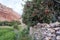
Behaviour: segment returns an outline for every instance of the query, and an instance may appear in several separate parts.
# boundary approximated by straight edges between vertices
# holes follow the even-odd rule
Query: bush
[[[10,21],[12,22],[4,21],[0,21],[0,26],[9,26],[20,25],[21,24],[20,21]]]

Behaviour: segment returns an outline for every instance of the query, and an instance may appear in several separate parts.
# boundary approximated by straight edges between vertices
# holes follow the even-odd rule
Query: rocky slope
[[[20,15],[14,11],[10,8],[5,6],[6,5],[2,5],[0,2],[0,21],[8,21],[19,20],[20,19]]]

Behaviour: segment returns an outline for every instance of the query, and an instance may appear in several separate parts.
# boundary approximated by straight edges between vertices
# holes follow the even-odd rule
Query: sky
[[[0,3],[4,4],[2,5],[6,5],[6,6],[11,8],[15,11],[21,15],[22,15],[23,11],[23,6],[20,4],[25,4],[25,2],[21,0],[0,0]],[[27,0],[25,0],[25,1],[26,1]]]

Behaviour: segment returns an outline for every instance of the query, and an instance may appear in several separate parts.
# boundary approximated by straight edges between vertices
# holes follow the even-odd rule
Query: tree
[[[22,15],[22,18],[23,18],[23,23],[25,23],[27,25],[33,26],[36,25],[37,23],[51,23],[51,22],[55,22],[58,21],[57,19],[58,19],[58,16],[60,16],[60,12],[59,13],[57,13],[60,9],[57,8],[60,8],[59,6],[60,4],[58,5],[58,7],[57,7],[58,2],[56,0],[32,0],[32,1],[27,1],[26,4],[24,5],[23,15]],[[55,3],[55,2],[57,2]],[[56,6],[56,7],[55,6]],[[57,9],[58,9],[58,10]],[[58,15],[59,14],[59,15]],[[60,20],[60,19],[59,20]]]

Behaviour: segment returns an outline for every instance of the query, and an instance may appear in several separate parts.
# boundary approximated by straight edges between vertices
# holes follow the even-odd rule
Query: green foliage
[[[32,39],[29,35],[29,29],[28,28],[23,30],[20,32],[20,40],[32,40]]]
[[[10,26],[19,25],[22,24],[18,21],[10,21],[12,22],[4,21],[0,21],[0,26]]]
[[[31,25],[32,26],[36,24],[40,21],[40,22],[45,21],[46,21],[46,19],[44,20],[45,15],[43,18],[43,16],[44,14],[40,12],[44,10],[41,10],[41,6],[40,3],[41,5],[41,0],[34,0],[32,1],[27,1],[25,6],[24,7],[24,14],[22,15],[23,19],[23,22],[28,25]],[[44,8],[44,7],[43,6],[43,8]],[[40,18],[41,18],[41,19],[40,20]]]
[[[13,29],[9,29],[5,28],[7,29],[3,28],[4,29],[0,28],[0,40],[14,40],[15,36],[15,32],[14,34]]]
[[[23,16],[22,14],[23,22],[24,23],[27,25],[33,26],[37,24],[38,23],[47,23],[59,21],[57,20],[58,14],[56,11],[55,13],[55,9],[56,9],[58,8],[53,8],[55,7],[54,4],[53,0],[46,0],[48,1],[44,0],[33,0],[31,1],[27,1],[25,5],[24,4]],[[58,9],[59,7],[60,7],[59,5]],[[57,18],[56,16],[57,14]],[[56,3],[56,5],[57,5],[57,4]],[[60,16],[60,13],[59,14]],[[59,18],[59,20],[60,20],[60,19]]]
[[[21,25],[17,25],[13,28],[0,28],[0,40],[31,40],[31,37],[29,35],[29,29],[28,28],[24,29],[23,28]],[[19,31],[18,28],[17,27],[19,27]],[[16,28],[15,29],[15,27],[16,27]]]

